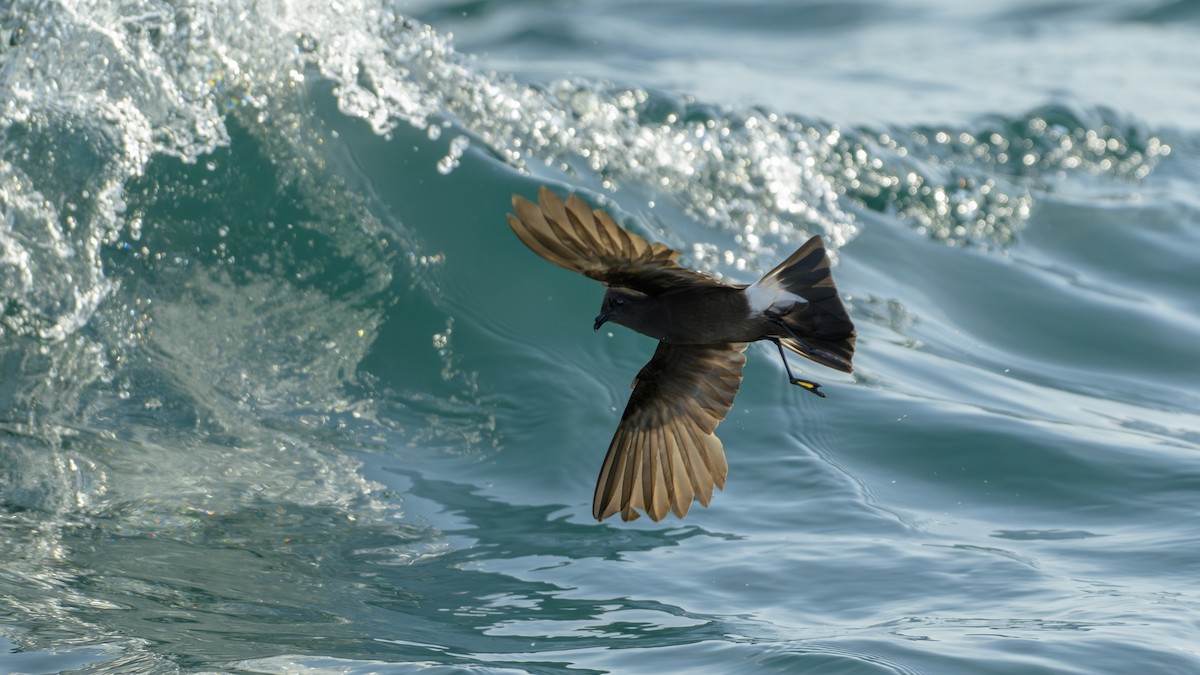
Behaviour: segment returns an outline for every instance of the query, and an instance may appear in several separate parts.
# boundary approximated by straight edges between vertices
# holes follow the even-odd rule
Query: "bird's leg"
[[[776,314],[768,310],[766,317],[774,324],[778,326],[782,329],[793,339],[806,349],[811,350],[807,342],[793,331],[783,319],[781,315]]]
[[[823,398],[827,396],[820,390],[820,384],[810,381],[797,378],[793,375],[785,355],[781,342],[777,339],[772,338],[778,349],[790,382],[791,384],[799,386]]]
[[[801,387],[823,398],[827,396],[820,389],[820,384],[810,381],[797,378],[792,374],[781,343],[778,339],[772,338],[778,349],[782,360],[783,360],[790,383]],[[805,347],[807,347],[806,341],[799,337],[787,324],[780,315],[769,311],[765,314],[770,321],[781,328],[792,338]]]

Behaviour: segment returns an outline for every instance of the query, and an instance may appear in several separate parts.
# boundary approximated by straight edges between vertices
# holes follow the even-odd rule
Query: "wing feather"
[[[675,498],[672,503],[672,509],[677,517],[682,518],[686,515],[694,498],[694,494],[689,471],[672,429],[663,429],[662,432],[665,451],[670,460],[670,480]]]
[[[525,245],[549,262],[613,286],[622,286],[653,295],[661,293],[681,284],[723,286],[727,284],[678,264],[680,253],[661,243],[653,243],[621,227],[603,211],[591,208],[577,195],[571,195],[565,203],[558,195],[543,186],[539,191],[537,204],[517,195],[512,196],[513,213],[508,218],[509,226]]]
[[[676,427],[671,429],[674,438],[683,460],[686,474],[690,481],[693,495],[703,506],[707,507],[712,493],[713,479],[704,462],[699,456],[695,444],[683,440],[680,429]]]
[[[671,512],[683,518],[694,500],[707,507],[714,487],[723,488],[728,468],[721,443],[713,431],[729,411],[739,387],[745,359],[745,343],[714,345],[680,345],[660,343],[655,355],[638,374],[629,401],[605,457],[597,483],[592,513],[599,521],[619,512],[626,521],[636,517],[639,510],[657,522]]]

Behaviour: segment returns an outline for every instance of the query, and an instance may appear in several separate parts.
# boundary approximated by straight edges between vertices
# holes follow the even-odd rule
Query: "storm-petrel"
[[[751,285],[732,285],[678,264],[680,253],[659,242],[651,243],[616,224],[611,217],[572,194],[566,201],[542,186],[537,204],[514,194],[508,222],[521,241],[547,261],[604,283],[607,287],[594,329],[610,320],[659,340],[655,354],[633,380],[632,392],[602,466],[594,494],[593,515],[599,521],[619,512],[625,521],[637,519],[639,509],[658,522],[670,511],[683,518],[694,498],[707,507],[714,487],[723,488],[728,469],[721,442],[713,433],[731,407],[741,381],[747,343],[767,339],[778,346],[790,382],[824,397],[818,384],[792,376],[783,347],[823,365],[850,373],[856,333],[831,276],[829,260],[821,237],[814,236],[778,266]]]

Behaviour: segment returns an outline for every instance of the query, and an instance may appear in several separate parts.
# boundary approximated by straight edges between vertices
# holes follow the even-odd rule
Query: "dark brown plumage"
[[[605,283],[607,287],[595,328],[610,320],[661,340],[656,352],[633,381],[633,391],[605,457],[595,491],[593,514],[599,521],[618,512],[625,521],[637,518],[639,509],[658,522],[670,511],[683,518],[694,499],[707,507],[714,487],[723,488],[727,470],[722,444],[713,432],[731,407],[740,384],[747,342],[767,339],[798,354],[835,369],[850,373],[856,332],[839,298],[822,240],[815,236],[753,286],[728,284],[678,264],[680,253],[660,243],[651,243],[617,225],[605,212],[592,209],[575,194],[564,201],[542,186],[538,205],[515,194],[509,223],[516,235],[534,252],[554,264]],[[817,384],[794,377],[784,357],[790,381],[824,397]]]

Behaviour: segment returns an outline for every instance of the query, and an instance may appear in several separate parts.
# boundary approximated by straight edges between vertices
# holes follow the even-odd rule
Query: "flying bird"
[[[594,493],[593,516],[600,521],[618,512],[626,522],[637,518],[639,509],[658,522],[670,511],[682,519],[695,499],[707,508],[715,486],[723,489],[728,470],[722,444],[714,432],[731,407],[741,382],[747,344],[766,339],[777,345],[790,382],[824,398],[818,384],[793,376],[783,348],[830,368],[850,373],[856,333],[831,276],[829,259],[820,236],[815,236],[751,286],[729,284],[678,264],[680,253],[659,242],[652,243],[616,224],[609,215],[572,194],[565,201],[545,187],[540,188],[537,204],[514,194],[508,222],[521,241],[545,260],[607,285],[594,329],[612,321],[660,341],[654,355],[633,380],[631,395],[605,457]]]

